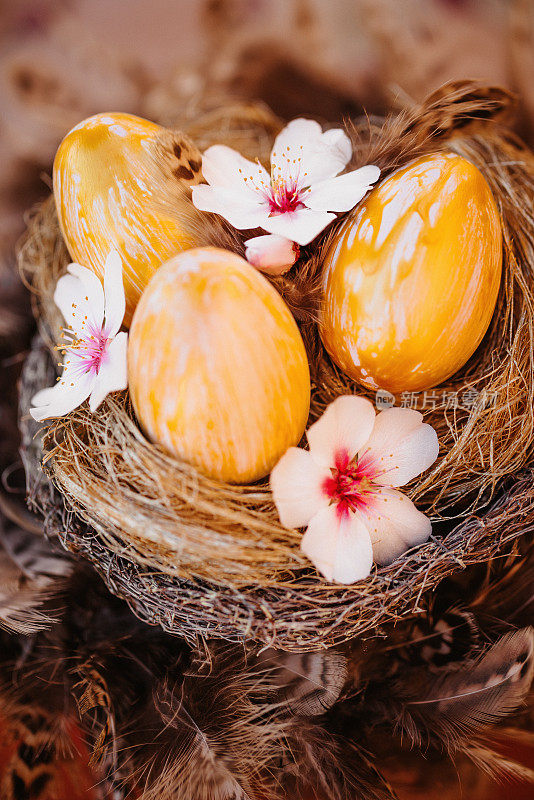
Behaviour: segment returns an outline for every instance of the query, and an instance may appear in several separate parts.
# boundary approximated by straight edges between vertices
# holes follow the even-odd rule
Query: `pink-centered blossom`
[[[40,391],[32,398],[31,415],[38,421],[54,417],[59,417],[71,412],[89,398],[89,408],[94,412],[110,392],[127,388],[127,334],[119,331],[124,318],[125,304],[121,259],[117,251],[112,251],[106,259],[104,273],[104,286],[92,271],[78,264],[70,264],[66,274],[59,279],[55,290],[54,299],[64,318],[66,325],[63,329],[62,343],[57,347],[63,357],[63,372],[54,386]]]
[[[352,147],[348,137],[342,129],[333,129],[323,132],[320,125],[313,120],[297,119],[289,123],[276,138],[271,155],[271,174],[258,162],[251,162],[230,147],[218,145],[208,148],[203,155],[202,172],[207,183],[194,186],[192,190],[192,201],[199,210],[220,214],[236,228],[243,230],[259,228],[302,246],[309,244],[336,216],[335,212],[349,211],[362,199],[379,177],[380,171],[377,166],[369,165],[341,175],[352,155]]]
[[[290,529],[307,526],[300,548],[328,580],[348,585],[369,575],[373,561],[388,565],[406,550],[427,540],[431,532],[431,522],[398,487],[403,486],[432,465],[438,456],[438,441],[435,429],[422,421],[422,415],[413,409],[392,408],[376,413],[370,400],[354,396],[341,396],[331,403],[321,418],[307,430],[309,450],[292,447],[286,452],[271,473],[271,490],[282,524]]]

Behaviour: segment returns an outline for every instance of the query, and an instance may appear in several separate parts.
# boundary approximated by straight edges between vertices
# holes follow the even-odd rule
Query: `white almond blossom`
[[[271,472],[271,487],[282,525],[291,528],[307,527],[300,548],[328,580],[348,585],[369,575],[373,561],[387,565],[412,546],[426,541],[431,533],[431,522],[408,497],[394,488],[404,485],[432,465],[437,458],[439,446],[435,429],[422,421],[422,415],[413,409],[391,408],[376,414],[372,403],[364,397],[342,396],[332,402],[321,418],[307,430],[309,450],[290,448]]]
[[[297,119],[289,123],[276,138],[271,155],[271,171],[270,175],[259,162],[253,163],[234,150],[224,145],[216,145],[207,149],[203,155],[202,172],[207,183],[194,186],[192,190],[193,203],[200,210],[220,214],[238,229],[252,229],[259,228],[303,246],[309,244],[336,216],[335,212],[349,211],[362,199],[379,177],[379,167],[370,165],[341,175],[352,155],[351,141],[342,129],[333,129],[323,132],[320,125],[313,120]]]
[[[38,421],[67,414],[79,406],[88,398],[91,411],[95,412],[109,392],[127,389],[127,334],[120,331],[125,311],[125,300],[121,259],[117,251],[111,251],[106,260],[104,272],[104,287],[94,272],[76,263],[69,264],[67,273],[58,280],[54,296],[55,302],[62,314],[66,324],[59,349],[63,355],[63,371],[55,386],[39,391],[32,399],[31,415]]]

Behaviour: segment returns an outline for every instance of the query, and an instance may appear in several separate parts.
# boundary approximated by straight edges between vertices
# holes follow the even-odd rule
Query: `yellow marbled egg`
[[[289,447],[297,444],[302,437],[308,416],[310,400],[310,382],[308,362],[303,342],[293,317],[279,294],[263,276],[239,256],[218,248],[197,248],[180,254],[163,265],[154,276],[138,304],[130,330],[128,368],[130,393],[139,422],[149,437],[171,453],[195,465],[208,476],[235,483],[250,482],[265,476]]]
[[[334,362],[351,377],[366,387],[387,389],[392,392],[420,391],[440,384],[460,369],[478,347],[490,323],[498,296],[502,264],[502,234],[499,212],[487,182],[479,170],[467,160],[453,153],[424,156],[397,171],[374,188],[342,225],[326,257],[324,277],[324,298],[320,313],[321,337]]]
[[[53,173],[54,195],[62,233],[72,259],[102,275],[106,257],[112,247],[117,249],[123,260],[125,289],[127,306],[125,323],[129,323],[139,297],[157,268],[172,255],[195,244],[191,234],[157,206],[154,197],[155,157],[157,144],[163,141],[174,163],[166,165],[173,177],[187,187],[201,180],[201,154],[188,140],[149,121],[124,113],[102,113],[85,120],[73,128],[63,140],[55,157]]]

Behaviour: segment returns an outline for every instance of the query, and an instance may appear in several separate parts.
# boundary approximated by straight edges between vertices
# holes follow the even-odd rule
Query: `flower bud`
[[[284,237],[272,234],[255,237],[246,241],[246,257],[249,263],[258,269],[272,276],[282,275],[290,269],[299,257],[300,249],[296,243]]]

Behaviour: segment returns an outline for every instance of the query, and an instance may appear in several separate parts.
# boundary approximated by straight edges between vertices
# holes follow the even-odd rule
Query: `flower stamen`
[[[330,470],[331,474],[323,483],[323,491],[329,499],[330,504],[335,504],[339,515],[346,516],[350,512],[355,512],[366,508],[374,490],[371,476],[360,459],[356,456],[351,460],[346,452],[341,452],[336,455],[335,466]]]

